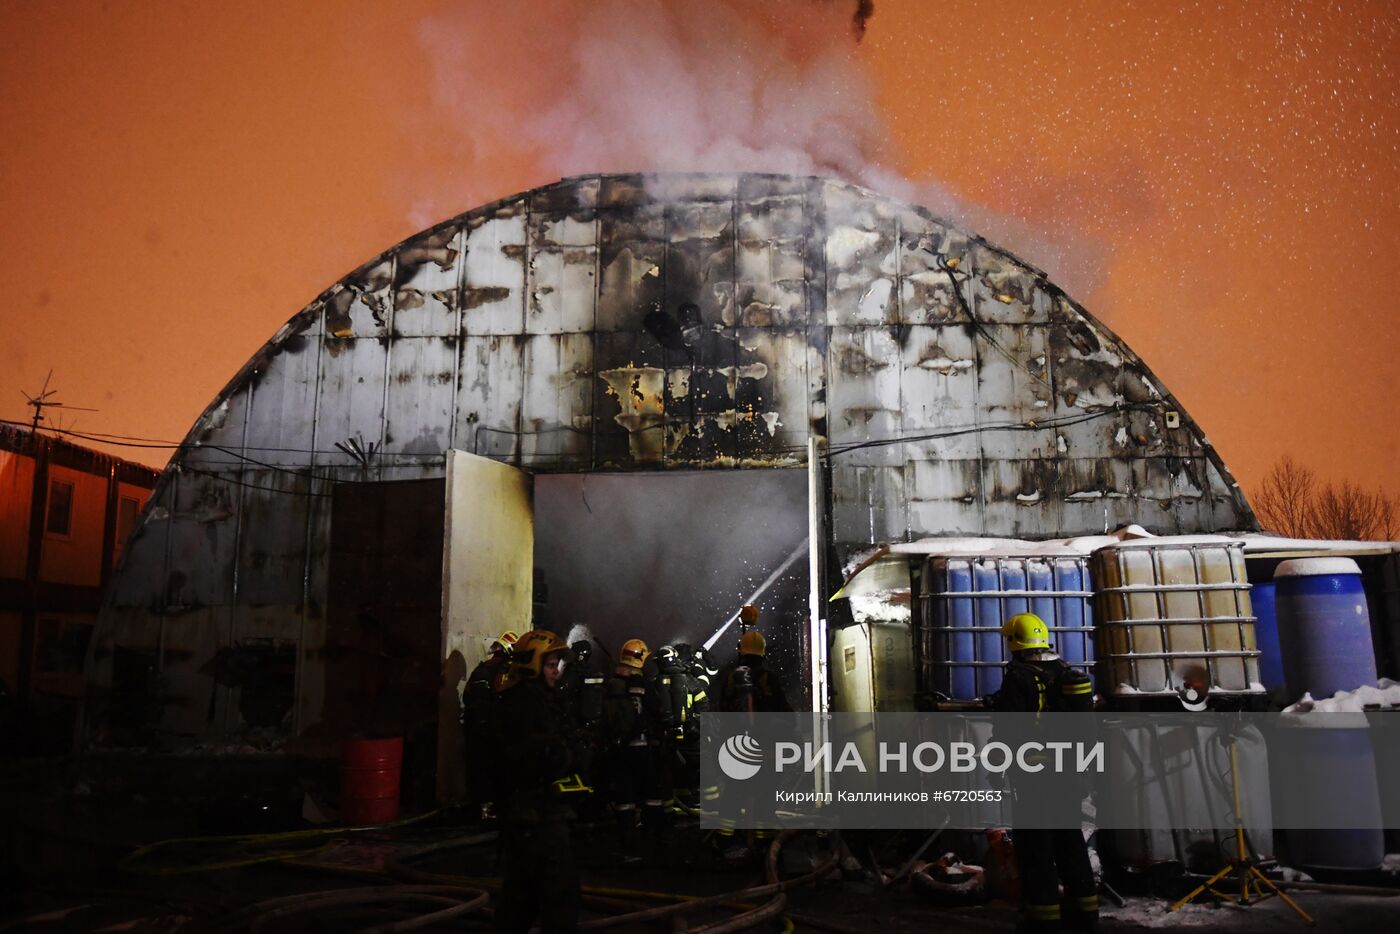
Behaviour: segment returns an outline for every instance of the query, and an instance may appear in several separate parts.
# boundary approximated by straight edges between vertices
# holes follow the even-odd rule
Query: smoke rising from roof
[[[1107,247],[1060,230],[1042,235],[1024,223],[966,202],[937,181],[904,177],[859,42],[875,15],[872,3],[852,0],[722,0],[700,4],[674,0],[608,0],[585,4],[529,0],[516,4],[455,6],[419,24],[419,42],[433,77],[431,132],[459,134],[463,177],[448,180],[439,197],[415,204],[411,219],[418,228],[508,192],[482,188],[495,182],[490,166],[525,163],[536,167],[539,184],[567,176],[593,173],[731,171],[834,176],[928,208],[964,229],[986,234],[1049,273],[1073,294],[1085,295],[1101,276]]]

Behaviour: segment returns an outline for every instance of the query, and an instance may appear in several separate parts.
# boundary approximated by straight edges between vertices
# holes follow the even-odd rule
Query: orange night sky
[[[838,174],[929,204],[1037,265],[1128,341],[1187,406],[1248,490],[1284,451],[1329,477],[1400,490],[1394,277],[1400,269],[1400,5],[1394,2],[1141,4],[878,0],[859,44],[850,20],[854,1],[548,3],[64,3],[12,0],[0,8],[7,55],[0,62],[0,262],[7,288],[0,359],[0,418],[27,418],[21,390],[36,391],[51,367],[63,402],[101,410],[60,416],[78,430],[177,440],[240,365],[286,320],[323,289],[373,255],[433,222],[564,174],[656,168],[799,170]],[[160,465],[168,450],[128,448],[123,453]]]

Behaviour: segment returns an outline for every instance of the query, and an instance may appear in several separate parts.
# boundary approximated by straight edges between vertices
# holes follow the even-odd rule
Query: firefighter
[[[693,773],[698,783],[700,764],[700,749],[704,738],[700,733],[699,715],[719,708],[716,698],[719,668],[709,650],[702,646],[694,649],[688,666],[691,694],[691,713],[687,729],[687,748],[693,747],[694,762]],[[717,784],[700,788],[700,808],[707,812],[714,812],[721,789]]]
[[[697,666],[698,652],[685,642],[662,648],[658,653],[663,659],[660,665],[664,677],[670,677],[669,705],[672,712],[666,755],[671,792],[674,801],[684,809],[694,810],[699,804],[700,738],[698,716],[709,709],[708,684],[709,675],[703,665]],[[671,660],[665,660],[669,653]]]
[[[721,683],[721,709],[733,712],[791,712],[792,708],[776,675],[766,667],[766,638],[756,629],[750,629],[741,636],[739,643],[739,657],[725,670]]]
[[[1063,925],[1073,931],[1096,931],[1098,919],[1097,890],[1084,837],[1078,825],[1073,828],[1012,830],[1022,889],[1026,931],[1055,931]],[[1092,711],[1092,682],[1088,676],[1067,664],[1051,649],[1047,624],[1032,612],[1011,616],[1001,628],[1012,657],[1006,668],[1000,690],[987,700],[994,710],[1005,713],[1084,712]],[[1035,799],[1062,812],[1075,809],[1088,789],[1024,776],[1012,782],[1018,803]],[[1065,893],[1064,912],[1059,895],[1061,882]],[[1055,796],[1055,800],[1046,800],[1040,795]]]
[[[580,897],[579,880],[573,856],[570,832],[573,817],[569,792],[581,789],[579,773],[587,767],[583,754],[566,727],[557,692],[561,669],[569,651],[562,639],[548,630],[531,630],[516,642],[508,671],[498,683],[496,730],[499,740],[498,781],[502,826],[500,839],[502,883],[495,915],[496,930],[525,934],[538,918],[542,932],[575,931]]]
[[[519,639],[514,631],[505,631],[490,644],[487,658],[475,667],[468,678],[463,693],[463,734],[469,804],[484,818],[490,818],[495,797],[493,754],[491,732],[498,695],[497,687],[509,668],[512,648]]]
[[[739,656],[720,675],[720,709],[729,712],[745,712],[749,714],[791,712],[792,708],[777,676],[766,667],[766,638],[755,628],[750,628],[739,639]],[[737,819],[734,808],[747,812],[751,821],[758,817],[759,802],[747,797],[741,801],[730,794],[730,799],[720,813],[720,829],[716,843],[730,860],[750,858],[761,854],[773,834],[771,830],[760,829],[750,834],[746,843],[740,844],[733,840]],[[752,625],[757,625],[757,610],[752,615]],[[761,809],[771,813],[771,806]]]
[[[602,698],[605,679],[592,660],[592,643],[587,640],[580,640],[569,645],[572,657],[560,680],[559,690],[571,727],[580,732],[586,734],[596,730],[602,711]]]
[[[633,638],[623,644],[619,653],[614,675],[604,686],[602,732],[607,749],[607,767],[610,779],[611,796],[618,826],[619,850],[625,862],[640,861],[639,831],[645,830],[648,846],[658,837],[664,816],[664,798],[658,781],[656,760],[659,741],[654,695],[643,672],[650,654],[645,642]]]

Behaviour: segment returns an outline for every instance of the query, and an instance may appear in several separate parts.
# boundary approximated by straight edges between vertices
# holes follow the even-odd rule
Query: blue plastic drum
[[[1305,691],[1317,699],[1377,682],[1377,674],[1369,615],[1359,567],[1350,558],[1330,557],[1287,560],[1275,570],[1277,622],[1287,690],[1291,700],[1299,699]]]
[[[1250,595],[1253,611],[1257,619],[1255,631],[1257,647],[1260,653],[1259,662],[1259,672],[1261,681],[1270,695],[1282,701],[1287,698],[1287,689],[1276,608],[1276,584],[1272,581],[1252,584]]]

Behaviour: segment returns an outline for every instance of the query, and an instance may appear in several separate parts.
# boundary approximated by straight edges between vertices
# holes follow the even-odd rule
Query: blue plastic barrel
[[[1296,700],[1306,692],[1319,699],[1377,682],[1377,673],[1368,610],[1359,567],[1350,558],[1330,557],[1287,560],[1275,570],[1277,622],[1286,684],[1290,698]]]
[[[1294,865],[1311,869],[1370,870],[1380,866],[1385,854],[1382,808],[1371,732],[1362,719],[1356,727],[1332,727],[1300,726],[1289,747],[1296,761],[1274,764],[1274,781],[1288,781],[1297,786],[1321,789],[1332,806],[1343,801],[1348,821],[1369,826],[1357,829],[1288,830],[1287,837]],[[1337,720],[1336,715],[1322,714],[1323,718]]]
[[[1261,681],[1270,695],[1279,700],[1286,700],[1288,695],[1276,610],[1276,584],[1272,581],[1253,583],[1251,591],[1251,600],[1253,611],[1257,619],[1255,630],[1257,648],[1260,652],[1259,671]]]
[[[1009,658],[1000,629],[1005,619],[1020,612],[1035,612],[1050,626],[1052,644],[1069,663],[1087,669],[1093,665],[1092,621],[1087,561],[1080,557],[978,557],[936,557],[930,562],[925,594],[932,603],[927,617],[929,629],[921,640],[926,688],[959,700],[975,699],[996,691],[1001,685],[1003,669]]]

